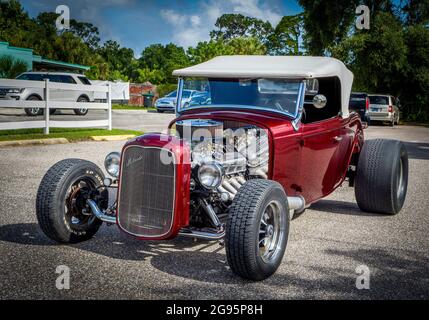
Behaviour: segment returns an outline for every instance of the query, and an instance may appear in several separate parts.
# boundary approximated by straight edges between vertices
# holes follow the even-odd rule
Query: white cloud
[[[234,6],[234,12],[243,14],[249,16],[264,20],[264,21],[268,21],[275,26],[281,19],[283,17],[271,9],[269,3],[257,0],[229,0]]]
[[[182,26],[186,23],[187,17],[186,15],[182,15],[173,10],[167,9],[160,11],[160,13],[162,18],[173,26],[177,27],[178,26]]]
[[[195,16],[191,16],[190,20],[192,25],[196,27],[200,26],[201,22],[201,20],[199,16],[193,15]]]
[[[225,13],[239,13],[248,16],[268,21],[275,27],[283,16],[275,11],[276,7],[272,5],[271,1],[267,0],[209,0],[199,4],[199,15],[194,14],[183,14],[177,11],[169,9],[161,10],[160,14],[162,18],[173,27],[174,32],[172,40],[183,47],[195,46],[197,42],[209,40],[209,32],[214,29],[214,25],[218,17]]]

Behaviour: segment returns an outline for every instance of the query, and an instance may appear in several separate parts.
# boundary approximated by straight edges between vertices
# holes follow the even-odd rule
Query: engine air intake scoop
[[[176,122],[176,130],[179,137],[188,141],[192,143],[198,143],[209,139],[214,142],[222,143],[223,139],[223,123],[218,121],[201,119],[192,119],[190,120],[181,120]]]

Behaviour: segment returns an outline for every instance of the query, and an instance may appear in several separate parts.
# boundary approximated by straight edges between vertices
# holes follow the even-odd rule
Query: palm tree
[[[21,60],[12,58],[14,57],[8,56],[1,56],[0,59],[0,78],[4,78],[13,79],[17,77],[20,74],[28,70],[27,65],[23,60]]]

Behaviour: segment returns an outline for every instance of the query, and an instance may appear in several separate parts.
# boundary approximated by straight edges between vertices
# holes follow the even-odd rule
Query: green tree
[[[229,40],[234,38],[253,37],[258,39],[264,44],[266,44],[270,35],[275,31],[270,23],[271,22],[261,20],[256,18],[245,16],[241,14],[224,14],[216,20],[215,27],[218,28],[210,32],[210,35],[213,40]]]
[[[20,74],[26,71],[27,71],[27,65],[24,61],[16,59],[10,56],[0,56],[0,78],[14,79],[15,78]]]
[[[35,19],[36,24],[39,26],[38,31],[34,33],[38,35],[39,41],[43,41],[43,45],[40,47],[39,51],[44,49],[49,52],[52,49],[49,45],[50,42],[57,37],[67,32],[71,33],[81,40],[92,50],[98,49],[100,40],[98,28],[94,26],[90,23],[82,22],[72,19],[70,21],[70,29],[66,30],[65,29],[60,31],[56,28],[56,19],[58,18],[59,14],[52,12],[41,12]],[[44,36],[40,37],[41,33]]]
[[[100,40],[98,28],[93,25],[93,24],[85,22],[80,22],[73,19],[71,19],[70,22],[70,31],[78,37],[82,39],[84,43],[88,45],[90,49],[95,50],[99,48],[100,46]]]
[[[218,18],[215,24],[216,29],[210,32],[211,39],[215,41],[223,40],[228,41],[237,38],[255,38],[267,48],[267,53],[276,55],[295,54],[299,54],[299,41],[303,34],[303,14],[291,16],[284,16],[275,28],[268,21],[264,21],[260,19],[245,16],[241,14],[224,14]]]
[[[8,1],[0,1],[0,41],[5,41],[9,42],[12,46],[29,47],[30,43],[29,38],[36,29],[37,31],[36,25],[33,20],[29,18],[28,14],[24,11],[21,5],[18,1],[14,0]]]
[[[358,0],[345,1],[329,0],[298,0],[299,4],[304,8],[303,18],[303,22],[306,33],[305,32],[304,42],[309,54],[314,55],[324,55],[329,47],[339,44],[346,37],[355,18],[355,9],[359,2]]]
[[[199,42],[195,48],[189,48],[187,52],[189,56],[192,63],[193,64],[201,63],[211,59],[217,56],[224,55],[265,55],[267,51],[266,47],[256,38],[251,37],[246,38],[234,38],[227,41],[221,39],[216,41],[212,40],[203,42]]]
[[[224,40],[211,40],[209,41],[200,42],[194,47],[190,47],[187,52],[192,64],[196,64],[204,62],[209,60],[217,56],[224,55],[232,55],[230,49],[225,46]]]
[[[268,53],[276,55],[300,55],[300,40],[303,36],[303,17],[302,13],[297,15],[289,16],[284,16],[274,30],[274,31],[268,38],[267,44]]]
[[[413,25],[422,24],[427,25],[429,22],[429,0],[405,0],[403,5],[401,9],[405,16],[405,23],[408,25]]]
[[[254,37],[242,37],[240,38],[234,38],[228,41],[224,44],[229,51],[231,55],[265,55],[267,52],[267,48],[258,38]]]
[[[138,75],[136,79],[134,80],[139,83],[143,83],[148,81],[153,84],[161,84],[165,83],[166,80],[164,72],[162,70],[154,69],[156,70],[151,70],[147,68],[142,68],[144,69],[137,69],[137,73]]]
[[[340,44],[332,49],[332,55],[347,63],[354,73],[355,77],[354,84],[354,89],[364,90],[370,92],[384,92],[399,95],[402,81],[402,77],[405,71],[407,60],[407,48],[404,39],[403,29],[398,19],[391,14],[385,12],[381,12],[376,15],[371,23],[371,28],[367,31],[358,31],[353,35],[346,39]]]
[[[158,70],[162,72],[164,81],[171,83],[175,82],[177,80],[172,75],[173,70],[180,68],[185,67],[189,65],[189,59],[184,49],[172,43],[166,44],[168,45],[154,44],[149,46],[144,49],[139,60],[139,69],[147,69],[153,71]]]
[[[91,57],[92,53],[88,46],[79,38],[70,32],[65,32],[60,36],[56,37],[52,44],[53,46],[53,51],[56,53],[54,57],[51,55],[45,55],[49,58],[52,58],[71,63],[81,64],[86,65],[91,61]]]
[[[403,111],[409,120],[429,123],[429,36],[429,31],[425,26],[421,25],[409,26],[404,33],[405,42],[408,49],[407,54],[407,59],[406,70],[404,74],[401,78],[401,93],[400,97],[403,107]]]
[[[86,72],[86,76],[90,79],[95,80],[108,80],[111,73],[109,64],[105,61],[103,57],[96,53],[97,54],[91,55],[89,62],[88,60],[88,65],[92,67],[91,68],[90,70]]]
[[[110,74],[108,77],[109,80],[127,79],[131,77],[133,70],[134,53],[132,49],[128,48],[121,47],[120,44],[115,41],[110,40],[105,42],[103,46],[98,49],[97,52],[109,65]]]

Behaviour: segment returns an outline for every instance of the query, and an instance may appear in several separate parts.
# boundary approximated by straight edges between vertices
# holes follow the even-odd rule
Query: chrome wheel
[[[271,201],[266,207],[262,215],[259,228],[259,232],[258,251],[261,258],[264,262],[269,262],[275,259],[281,250],[281,245],[282,239],[284,235],[284,231],[282,227],[283,223],[282,219],[285,219],[281,213],[279,201]]]
[[[87,180],[83,179],[79,179],[68,189],[65,204],[65,218],[73,229],[78,230],[81,228],[85,228],[88,223],[95,219],[90,213],[89,214],[85,212],[86,206],[86,200],[89,196],[90,192],[95,188],[91,182]]]
[[[400,158],[399,168],[398,172],[397,183],[397,197],[398,199],[401,198],[405,190],[405,186],[404,171],[404,166],[402,158]]]

